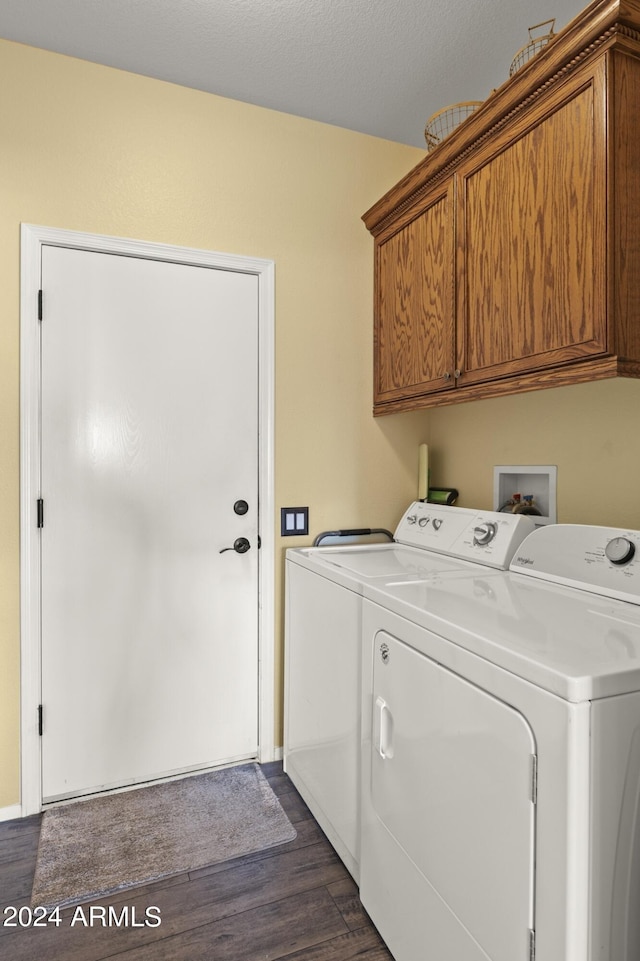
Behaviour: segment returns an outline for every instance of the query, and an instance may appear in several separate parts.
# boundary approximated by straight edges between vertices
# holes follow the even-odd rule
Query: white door
[[[258,735],[258,278],[250,273],[46,245],[42,249],[43,319],[41,325],[41,486],[44,519],[41,531],[42,797],[47,802],[256,756]],[[244,552],[228,549],[244,537],[250,547]]]

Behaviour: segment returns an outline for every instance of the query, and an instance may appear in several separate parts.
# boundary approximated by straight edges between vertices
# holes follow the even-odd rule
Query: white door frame
[[[259,412],[258,437],[260,530],[263,547],[260,555],[259,574],[258,648],[259,704],[258,761],[265,763],[275,758],[274,731],[274,628],[274,329],[275,325],[274,284],[275,265],[273,261],[238,256],[212,251],[193,249],[26,224],[21,224],[20,373],[21,507],[21,805],[22,817],[42,810],[41,739],[38,732],[38,706],[41,702],[40,593],[40,539],[37,526],[37,500],[40,496],[40,354],[38,324],[38,293],[40,286],[42,245],[51,245],[244,272],[257,276],[259,296]]]

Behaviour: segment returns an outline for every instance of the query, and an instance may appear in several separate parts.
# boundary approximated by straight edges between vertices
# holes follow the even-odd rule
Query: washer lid
[[[436,582],[365,584],[364,593],[367,598],[501,667],[571,702],[578,702],[640,690],[640,606],[516,574],[486,570],[466,577],[446,578]]]
[[[398,582],[431,579],[451,575],[465,575],[477,569],[477,565],[420,549],[390,543],[390,544],[343,547],[325,547],[288,549],[287,560],[300,565],[360,593],[365,582]]]
[[[478,567],[506,569],[519,545],[534,528],[533,519],[527,516],[432,505],[417,501],[407,508],[395,532],[396,543],[287,549],[287,560],[308,568],[362,594],[362,584],[372,579],[411,580],[477,570]]]

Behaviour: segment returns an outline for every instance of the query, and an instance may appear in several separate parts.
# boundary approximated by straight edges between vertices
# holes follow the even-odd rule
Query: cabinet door
[[[605,64],[604,58],[563,83],[525,115],[496,135],[460,169],[458,295],[460,385],[571,363],[606,352],[606,217]]]
[[[380,236],[376,249],[376,311],[374,347],[374,400],[376,404],[404,399],[453,386],[454,352],[454,244],[453,179],[422,205],[419,213],[394,232]]]

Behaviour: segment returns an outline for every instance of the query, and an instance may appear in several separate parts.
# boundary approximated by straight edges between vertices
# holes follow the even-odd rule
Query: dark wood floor
[[[128,918],[143,926],[147,908],[157,906],[162,920],[160,926],[84,927],[80,924],[70,925],[74,908],[62,912],[60,927],[7,927],[6,905],[29,905],[39,834],[40,816],[0,824],[0,961],[99,961],[108,957],[125,961],[297,961],[394,961],[361,906],[354,883],[278,762],[262,768],[299,834],[293,842],[260,853],[181,875],[154,884],[129,890],[99,903],[116,906],[120,918],[123,906],[129,907]]]

